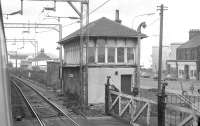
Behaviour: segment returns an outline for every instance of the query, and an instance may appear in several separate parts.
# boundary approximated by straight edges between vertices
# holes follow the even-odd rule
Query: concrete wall
[[[59,62],[47,62],[47,86],[55,88],[55,89],[59,89],[60,88],[60,84],[59,81],[60,83],[59,78],[59,64],[60,66]]]
[[[131,74],[132,76],[132,87],[134,84],[135,68],[105,68],[99,67],[97,68],[89,68],[88,71],[88,102],[91,103],[104,103],[105,95],[105,85],[107,78],[107,76],[111,76],[110,82],[114,85],[120,90],[121,90],[121,75],[126,74]],[[116,73],[116,72],[118,72],[117,76]]]

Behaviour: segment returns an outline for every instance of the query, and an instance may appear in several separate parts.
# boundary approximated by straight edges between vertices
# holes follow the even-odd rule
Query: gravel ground
[[[48,94],[53,94],[53,96],[50,96],[50,99],[54,101],[58,102],[59,105],[62,105],[67,107],[68,108],[72,109],[75,113],[80,114],[84,115],[82,116],[91,117],[101,117],[105,116],[104,108],[104,104],[102,103],[98,104],[94,104],[88,105],[90,106],[86,108],[84,112],[81,112],[80,106],[73,96],[69,95],[69,94],[64,96],[60,95],[59,90],[57,91],[53,90],[53,88],[49,87],[47,87],[43,84],[35,82],[34,82],[39,88],[40,86],[40,91],[41,91],[47,95],[48,96],[50,95]],[[48,90],[48,92],[45,91]]]
[[[95,125],[98,126],[128,126],[128,124],[121,123],[121,122],[111,117],[107,116],[104,115],[104,105],[102,104],[97,104],[93,105],[89,105],[89,106],[84,113],[85,116],[87,117],[88,121],[86,125],[91,126],[89,125],[93,126]],[[71,96],[60,96],[59,93],[50,88],[46,88],[43,84],[37,84],[36,83],[37,87],[42,87],[40,88],[41,92],[42,92],[53,101],[62,106],[63,106],[64,109],[66,109],[66,106],[70,108],[78,113],[80,113],[80,108],[76,101],[73,100],[73,96],[71,99]],[[182,91],[182,89],[185,91],[187,91],[187,94],[191,95],[195,95],[195,96],[199,95],[197,91],[199,88],[200,90],[200,81],[166,81],[168,82],[168,86],[166,87],[166,91],[169,92],[181,93]],[[141,78],[141,90],[142,96],[147,97],[153,99],[157,99],[156,93],[157,87],[157,82],[150,78]],[[85,123],[85,121],[83,120],[79,120],[80,124]],[[195,86],[194,87],[193,93],[191,90],[191,85]],[[182,82],[182,86],[183,88],[180,87]]]
[[[58,94],[60,94],[59,91],[55,91],[51,88],[50,87],[46,87],[42,84],[40,83],[36,83],[35,81],[35,87],[39,90],[47,97],[51,100],[56,103],[60,106],[61,106],[63,110],[67,110],[67,107],[70,107],[76,114],[76,112],[80,114],[80,113],[87,118],[87,122],[85,119],[81,118],[76,118],[76,119],[79,123],[82,126],[129,126],[129,124],[122,122],[110,116],[106,116],[104,113],[104,104],[96,104],[90,105],[88,106],[90,107],[86,108],[86,112],[85,110],[84,113],[80,111],[80,108],[76,101],[73,100],[69,97],[71,96],[62,96]],[[68,104],[65,103],[68,102]]]

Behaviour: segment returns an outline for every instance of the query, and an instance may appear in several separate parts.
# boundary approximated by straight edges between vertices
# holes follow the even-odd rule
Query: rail
[[[67,117],[68,120],[71,121],[73,126],[80,126],[71,116],[70,118],[69,112],[63,111],[61,107],[54,103],[42,94],[41,92],[37,91],[37,89],[32,86],[26,83],[31,83],[29,82],[24,80],[18,77],[14,76],[11,77],[14,77],[21,82],[26,86],[27,86],[37,93],[39,96],[43,98],[43,100],[44,100],[48,103],[55,109],[60,113],[64,115],[66,117]]]
[[[23,92],[20,88],[16,83],[16,82],[12,80],[13,81],[11,81],[13,85],[14,83],[14,85],[18,91],[19,91],[25,102],[27,106],[33,115],[35,118],[36,116],[36,118],[38,121],[40,125],[41,126],[45,126],[44,122],[40,119],[38,115],[34,110],[29,101],[26,97]]]

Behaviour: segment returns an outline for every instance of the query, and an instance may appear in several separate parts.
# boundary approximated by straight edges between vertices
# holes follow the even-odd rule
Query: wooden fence
[[[140,97],[136,97],[112,90],[106,84],[105,93],[105,109],[106,113],[115,117],[119,118],[128,122],[132,125],[137,126],[137,125],[142,126],[158,126],[157,121],[157,102],[144,98]],[[196,110],[188,107],[171,104],[166,104],[166,108],[165,123],[166,126],[196,126],[200,125],[199,122],[200,113]]]

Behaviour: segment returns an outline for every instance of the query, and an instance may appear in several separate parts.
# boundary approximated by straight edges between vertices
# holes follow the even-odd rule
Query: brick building
[[[199,30],[194,29],[189,31],[189,40],[183,44],[178,48],[177,49],[177,56],[176,61],[177,59],[178,72],[178,76],[179,78],[190,79],[198,79],[199,81],[200,73],[200,30]]]

